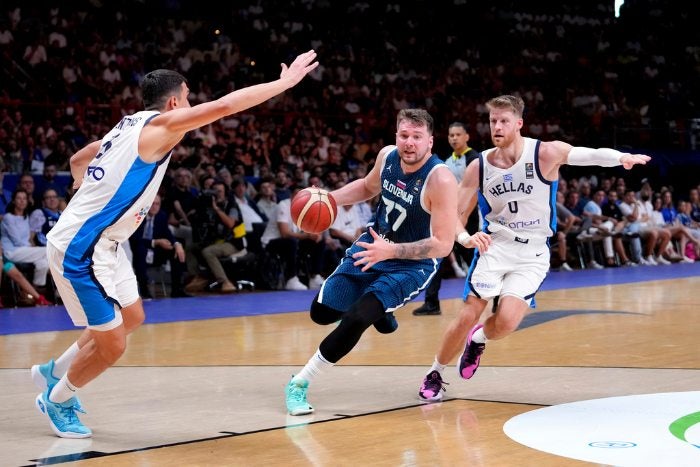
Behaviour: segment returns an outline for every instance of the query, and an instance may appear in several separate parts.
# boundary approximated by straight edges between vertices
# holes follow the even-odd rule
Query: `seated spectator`
[[[42,177],[37,182],[36,190],[41,193],[43,193],[49,189],[53,189],[60,198],[65,198],[65,187],[63,184],[56,182],[57,170],[56,165],[50,164],[44,164]]]
[[[203,290],[208,284],[210,289],[228,293],[237,290],[227,277],[220,259],[242,251],[243,247],[240,243],[234,247],[233,230],[237,223],[235,219],[238,210],[230,199],[224,182],[216,181],[212,186],[212,191],[203,191],[199,196],[192,221],[193,229],[193,243],[186,248],[186,256],[187,268],[191,278],[184,290],[189,293],[194,293]],[[204,260],[214,280],[213,284],[209,278],[201,274],[199,268],[199,256]]]
[[[30,212],[42,205],[41,194],[36,191],[35,181],[32,175],[28,174],[24,174],[20,176],[17,186],[17,188],[25,191],[28,196],[28,203],[29,201],[28,210]]]
[[[45,246],[35,246],[33,233],[31,232],[27,213],[28,209],[28,194],[23,189],[19,189],[14,192],[6,213],[2,220],[0,227],[2,238],[2,248],[6,259],[14,263],[31,263],[34,267],[33,283],[35,287],[41,288],[45,287],[47,278],[48,264]]]
[[[5,165],[1,157],[0,159],[0,220],[1,220],[6,211],[7,207],[11,200],[12,196],[12,192],[8,190],[3,188],[3,182],[5,174]]]
[[[676,219],[677,223],[686,227],[694,238],[700,240],[700,223],[699,223],[691,218],[691,203],[688,201],[680,201],[678,207],[678,213]],[[695,245],[688,243],[683,251],[684,256],[689,259],[695,261],[700,257],[700,249]]]
[[[61,214],[60,205],[60,199],[56,191],[50,188],[43,192],[42,206],[32,211],[29,218],[30,229],[35,236],[36,244],[40,246],[46,246],[46,235],[57,222]]]
[[[197,201],[199,192],[193,185],[193,179],[192,172],[188,169],[181,167],[175,171],[174,183],[167,195],[166,200],[168,203],[166,210],[169,214],[169,224],[174,227],[174,235],[178,238],[183,239],[186,249],[193,242],[193,238],[191,217],[195,214]]]
[[[232,197],[236,211],[234,219],[244,224],[246,233],[246,245],[249,250],[256,252],[261,250],[260,238],[268,222],[268,218],[266,214],[260,210],[256,202],[247,195],[247,183],[242,179],[237,177],[232,180]]]
[[[145,218],[129,240],[132,253],[132,261],[141,297],[146,299],[153,298],[148,288],[148,277],[147,270],[149,266],[159,266],[169,262],[171,278],[171,297],[188,297],[182,287],[182,276],[185,269],[185,252],[182,244],[175,238],[168,225],[168,213],[161,209],[161,197],[157,194]]]
[[[276,195],[271,183],[265,181],[260,188],[261,198],[258,202],[258,206],[263,210],[267,210],[268,214],[273,216],[267,226],[261,238],[261,242],[266,251],[279,257],[283,263],[284,269],[285,290],[305,290],[309,288],[298,277],[300,242],[302,241],[323,245],[321,234],[310,234],[299,231],[292,221],[290,210],[291,198],[289,197],[277,203],[272,213],[271,202]],[[323,279],[317,277],[311,285],[320,287]],[[300,190],[296,188],[291,196]],[[322,259],[322,251],[320,254]]]
[[[20,290],[26,294],[33,301],[35,305],[41,306],[54,305],[49,301],[42,294],[38,292],[15,265],[15,264],[9,261],[3,262],[3,256],[2,249],[0,246],[0,281],[1,281],[3,273],[19,286]],[[0,300],[0,308],[4,307],[1,298]]]
[[[695,261],[685,256],[686,243],[691,242],[696,248],[700,247],[700,241],[694,237],[688,229],[676,220],[677,212],[673,204],[672,193],[669,191],[665,191],[660,198],[656,198],[654,202],[654,218],[658,226],[669,230],[671,234],[671,239],[677,241],[679,245],[679,251],[675,251],[673,242],[669,242],[667,249],[667,254],[672,261],[691,262]]]
[[[354,241],[364,230],[366,224],[362,223],[360,216],[360,207],[356,204],[339,207],[336,218],[328,231],[326,246],[328,251],[332,256],[333,270],[343,257],[346,249],[350,247]]]
[[[613,241],[615,244],[615,249],[618,253],[622,266],[637,266],[641,258],[641,241],[638,234],[639,226],[634,226],[627,220],[627,216],[621,209],[617,191],[611,188],[608,192],[608,201],[602,208],[603,214],[609,218],[614,220],[615,224]],[[623,239],[629,241],[632,260],[627,256],[623,241]]]
[[[623,201],[619,206],[629,223],[634,223],[633,229],[636,230],[645,244],[644,249],[644,253],[639,263],[645,265],[670,264],[670,262],[663,257],[662,253],[670,241],[671,236],[670,232],[655,225],[652,219],[653,208],[650,202],[650,194],[645,192],[637,199],[634,190],[628,190]]]

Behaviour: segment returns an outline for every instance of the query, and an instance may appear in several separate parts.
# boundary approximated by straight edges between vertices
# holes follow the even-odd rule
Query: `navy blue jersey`
[[[353,254],[364,249],[357,242],[373,243],[373,237],[366,231],[346,251],[345,256],[337,268],[326,280],[320,291],[318,301],[334,309],[345,311],[363,295],[372,292],[382,303],[386,311],[394,311],[417,296],[427,285],[438,270],[442,258],[422,259],[405,259],[395,258],[379,262],[366,271],[361,270],[363,266],[355,266]],[[444,165],[437,156],[432,155],[416,173],[406,174],[402,171],[397,150],[393,150],[385,157],[380,176],[382,186],[381,199],[375,212],[375,219],[372,225],[376,233],[391,242],[402,243],[414,242],[431,236],[431,224],[430,215],[425,206],[424,193],[428,178],[435,168]]]
[[[445,164],[435,155],[431,155],[424,165],[414,173],[406,174],[402,171],[398,150],[394,149],[385,158],[381,173],[381,198],[378,204],[373,228],[380,235],[390,242],[399,243],[405,243],[414,242],[431,236],[430,221],[430,214],[425,206],[424,193],[427,179],[435,168]]]

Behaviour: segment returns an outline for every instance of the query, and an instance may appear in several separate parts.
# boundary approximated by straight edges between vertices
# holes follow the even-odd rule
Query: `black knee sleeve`
[[[311,305],[310,312],[310,316],[313,322],[323,325],[331,324],[340,320],[343,316],[343,312],[332,308],[318,302],[319,295],[317,295]]]
[[[369,293],[362,296],[351,308],[348,312],[343,314],[340,324],[320,344],[319,349],[324,357],[331,363],[335,363],[352,350],[359,340],[364,331],[385,315],[384,307],[374,294]]]

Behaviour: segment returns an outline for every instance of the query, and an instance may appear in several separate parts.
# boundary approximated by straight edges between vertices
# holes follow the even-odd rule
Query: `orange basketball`
[[[330,227],[333,223],[337,214],[337,206],[335,200],[329,192],[323,189],[315,187],[310,187],[302,190],[297,193],[291,201],[290,209],[293,222],[301,230],[308,233],[321,233]]]

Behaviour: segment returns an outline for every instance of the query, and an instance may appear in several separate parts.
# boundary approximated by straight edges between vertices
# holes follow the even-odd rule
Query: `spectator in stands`
[[[680,201],[678,205],[678,214],[676,218],[677,223],[686,227],[691,234],[696,240],[700,240],[700,223],[692,219],[691,214],[691,203],[688,201]],[[688,243],[683,251],[684,256],[694,261],[700,258],[700,248],[692,244]]]
[[[39,193],[35,188],[35,181],[32,175],[28,174],[24,174],[20,176],[18,183],[18,188],[24,190],[28,196],[29,204],[28,208],[29,212],[30,212],[37,207],[42,205],[42,201]]]
[[[44,164],[42,177],[34,182],[37,184],[36,191],[43,194],[47,189],[53,189],[57,194],[59,198],[65,198],[65,191],[66,187],[61,183],[56,180],[57,174],[57,167],[52,164]]]
[[[219,258],[229,257],[243,249],[235,247],[232,241],[233,229],[237,223],[235,219],[237,213],[235,205],[229,198],[229,193],[224,182],[216,181],[213,185],[211,191],[205,191],[201,192],[195,207],[195,213],[192,219],[193,223],[193,242],[186,250],[186,259],[188,272],[192,278],[185,288],[186,293],[195,293],[201,291],[208,285],[210,289],[228,293],[235,291],[235,287],[228,279]],[[200,256],[204,261],[210,273],[214,278],[214,283],[204,274],[200,272]]]
[[[10,202],[12,197],[12,191],[8,190],[3,187],[3,183],[5,175],[5,165],[4,161],[0,157],[0,221],[5,214],[7,206]]]
[[[170,190],[167,195],[167,199],[170,204],[166,207],[169,214],[169,222],[174,228],[174,235],[183,240],[186,248],[186,250],[193,241],[192,227],[191,217],[195,214],[197,201],[199,192],[193,185],[193,181],[192,172],[186,168],[182,167],[176,170],[174,182]]]
[[[50,188],[43,191],[42,203],[41,207],[34,209],[29,216],[30,231],[35,235],[35,243],[39,246],[46,246],[46,235],[56,223],[61,215],[60,204],[60,200],[56,190]]]
[[[672,193],[667,190],[660,197],[655,199],[654,205],[655,209],[655,218],[659,226],[670,231],[672,240],[667,247],[667,256],[674,261],[691,262],[695,261],[685,256],[687,242],[691,242],[696,250],[700,247],[700,241],[693,236],[689,229],[682,224],[677,219],[677,212],[673,203]],[[678,251],[675,250],[674,240],[678,242]]]
[[[690,205],[690,218],[696,222],[700,222],[700,189],[696,188],[689,189],[689,194],[688,201]]]
[[[561,270],[568,271],[573,270],[568,263],[568,244],[570,235],[573,241],[580,231],[580,227],[582,223],[581,219],[573,214],[569,209],[564,206],[564,193],[558,190],[556,204],[557,226],[557,230],[552,246],[556,251],[556,258],[559,264],[557,267]],[[589,255],[592,257],[592,247]]]
[[[0,246],[0,281],[1,281],[3,273],[19,286],[22,292],[28,295],[35,305],[41,306],[54,305],[50,301],[46,299],[44,295],[38,292],[15,265],[15,264],[9,261],[3,261],[3,252]],[[1,298],[0,300],[0,308],[4,307]]]
[[[148,287],[148,266],[159,266],[169,262],[171,277],[171,297],[188,297],[182,287],[182,276],[185,269],[185,253],[182,243],[175,238],[168,225],[168,213],[161,208],[162,201],[160,196],[156,195],[150,207],[145,219],[129,239],[133,257],[132,262],[142,298],[153,298]]]
[[[234,219],[244,224],[246,233],[246,245],[248,249],[254,252],[259,252],[261,249],[260,239],[265,229],[269,219],[265,213],[260,210],[256,202],[246,194],[247,184],[245,180],[237,177],[232,180],[232,197],[236,211]]]
[[[275,177],[275,192],[278,202],[283,201],[291,196],[290,183],[290,179],[288,171],[283,168],[277,170]]]
[[[637,226],[635,231],[632,227],[632,223],[628,222],[627,217],[622,211],[620,207],[620,201],[618,198],[617,191],[613,189],[608,189],[608,202],[602,207],[603,215],[615,222],[615,227],[613,231],[613,241],[615,245],[615,249],[623,266],[636,266],[641,258],[642,249]],[[632,260],[627,256],[623,241],[628,241],[630,245],[630,249]]]
[[[34,267],[34,276],[32,280],[35,287],[42,289],[46,286],[48,265],[45,246],[36,246],[34,236],[31,231],[28,217],[29,205],[27,192],[20,188],[14,192],[10,203],[0,225],[2,237],[2,248],[6,259],[14,263],[31,263]]]
[[[640,195],[640,199],[637,199],[636,194],[633,190],[628,190],[622,203],[620,203],[620,208],[629,223],[638,223],[632,228],[638,232],[645,244],[644,249],[644,255],[640,260],[640,264],[650,265],[665,264],[671,264],[661,254],[666,248],[671,237],[670,232],[667,230],[654,225],[652,218],[653,208],[649,200],[651,195],[646,192]]]

